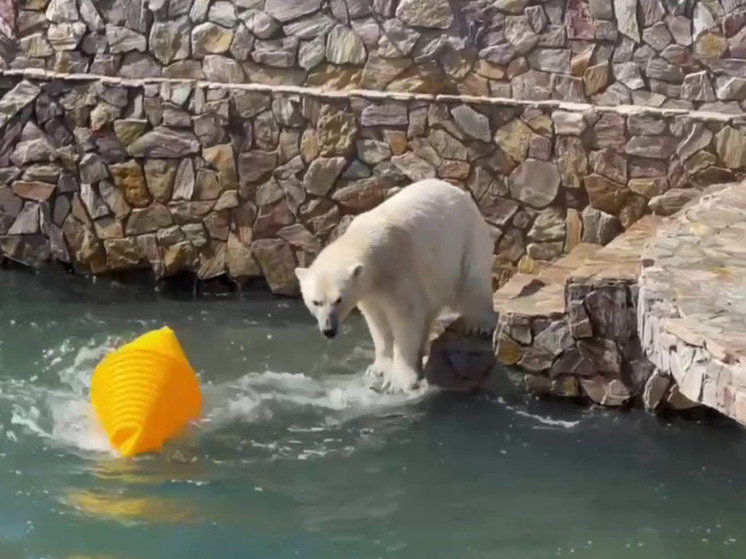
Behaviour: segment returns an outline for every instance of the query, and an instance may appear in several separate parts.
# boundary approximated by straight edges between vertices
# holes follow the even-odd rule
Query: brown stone
[[[396,58],[390,59],[375,55],[370,55],[363,69],[360,84],[362,88],[377,90],[383,90],[393,81],[412,65],[412,60],[404,58]]]
[[[256,191],[255,202],[260,206],[271,205],[280,200],[284,197],[284,193],[277,180],[273,177],[259,186]]]
[[[557,164],[562,179],[562,183],[565,187],[576,188],[581,187],[582,178],[588,174],[588,159],[581,140],[577,137],[573,136],[559,136],[556,140],[556,152]]]
[[[320,87],[327,88],[331,90],[342,90],[355,89],[360,87],[362,76],[362,70],[359,68],[346,66],[342,67],[329,64],[322,64],[308,74],[307,85],[313,87]]]
[[[428,139],[430,143],[442,158],[460,160],[467,160],[468,154],[464,145],[455,138],[442,129],[432,129],[429,135]]]
[[[600,175],[592,174],[584,178],[584,183],[589,199],[590,204],[595,208],[614,215],[617,215],[624,205],[629,194],[625,185],[616,183]]]
[[[529,149],[529,157],[546,161],[550,161],[552,154],[552,141],[549,139],[539,135],[533,134],[530,140]]]
[[[295,218],[285,200],[281,200],[275,204],[266,206],[260,206],[253,227],[253,238],[266,238],[273,237],[281,228],[294,222]]]
[[[517,262],[525,253],[525,243],[521,231],[512,227],[506,230],[498,245],[498,254],[502,257],[511,262]]]
[[[232,144],[223,144],[202,149],[202,155],[206,162],[219,172],[220,181],[223,189],[229,190],[238,188],[238,177]]]
[[[196,276],[200,279],[209,279],[223,275],[225,271],[226,247],[226,242],[213,241],[202,247],[199,253],[199,265]]]
[[[163,251],[163,257],[164,275],[172,275],[183,270],[193,270],[198,261],[198,255],[197,251],[193,245],[185,240],[166,247]]]
[[[633,136],[625,146],[625,153],[630,155],[641,156],[650,158],[667,160],[673,154],[678,144],[674,138],[667,136]]]
[[[376,178],[370,179],[362,179],[337,190],[332,197],[336,201],[344,208],[348,211],[352,212],[359,213],[369,210],[381,203],[384,199],[384,192]]]
[[[610,148],[605,148],[595,152],[591,152],[589,159],[590,164],[594,172],[604,176],[613,181],[620,183],[626,183],[628,174],[627,171],[627,161],[617,150]]]
[[[656,177],[652,178],[643,178],[631,179],[628,184],[629,190],[648,199],[661,194],[668,189],[668,181],[666,177]]]
[[[574,249],[581,242],[583,230],[583,224],[579,212],[576,210],[571,208],[567,210],[567,214],[565,222],[565,235],[564,252],[568,253]]]
[[[417,155],[412,152],[406,152],[404,154],[392,157],[391,161],[396,168],[411,181],[415,181],[430,178],[436,178],[436,170],[428,161]]]
[[[716,30],[711,30],[700,35],[697,39],[694,45],[694,52],[698,57],[707,58],[713,58],[718,59],[722,57],[728,49],[728,41],[720,34]]]
[[[393,155],[400,155],[407,151],[408,145],[408,141],[406,133],[400,130],[384,130],[383,135],[386,142],[389,146]]]
[[[20,198],[40,202],[44,202],[50,198],[55,189],[56,185],[37,181],[14,181],[12,187],[13,193]]]
[[[130,160],[123,163],[111,165],[110,170],[116,187],[122,192],[127,203],[131,206],[137,208],[142,208],[148,205],[151,200],[142,168],[138,162],[134,160]]]
[[[523,357],[524,350],[520,344],[519,344],[509,336],[503,333],[499,337],[497,341],[497,350],[496,355],[499,362],[505,366],[512,366],[518,363]]]
[[[608,62],[603,62],[603,63],[588,67],[583,76],[585,95],[593,95],[601,91],[608,86],[610,74]]]
[[[178,166],[178,161],[174,160],[156,159],[145,160],[144,171],[148,188],[152,197],[161,202],[168,202],[171,198],[173,185]]]
[[[320,155],[320,149],[318,137],[316,130],[309,128],[304,131],[301,137],[300,146],[300,153],[305,163],[308,163]]]
[[[619,220],[623,227],[627,229],[641,218],[647,213],[648,201],[643,197],[633,193],[629,197],[626,204],[619,214]]]
[[[589,45],[571,58],[571,75],[578,77],[583,77],[590,65],[595,49],[595,45]]]
[[[631,395],[622,382],[616,379],[610,380],[600,376],[589,378],[581,378],[580,383],[585,394],[593,401],[598,404],[611,407],[616,407],[624,405],[630,399]]]
[[[275,150],[279,142],[280,129],[279,124],[271,111],[266,111],[257,115],[253,129],[254,142],[259,149],[267,151],[271,151]]]
[[[386,91],[393,91],[417,93],[444,94],[452,94],[457,92],[453,82],[437,65],[429,63],[425,63],[412,66],[406,70],[398,77],[387,86]]]
[[[730,126],[726,126],[717,133],[715,139],[717,154],[729,169],[737,169],[743,166],[746,161],[746,134]]]
[[[325,157],[334,156],[342,156],[349,155],[354,148],[357,129],[355,115],[349,112],[340,111],[332,108],[327,109],[323,109],[317,124],[317,134],[319,154]]]
[[[390,146],[387,143],[376,140],[361,140],[357,142],[357,152],[359,159],[369,165],[375,165],[389,159],[392,155]]]
[[[661,195],[655,196],[651,199],[648,205],[654,214],[664,216],[669,216],[674,214],[680,210],[686,204],[700,195],[700,191],[693,189],[687,189],[673,188]]]
[[[335,227],[339,221],[340,215],[338,207],[332,202],[326,199],[314,199],[305,207],[300,210],[300,217],[302,221],[314,235],[321,239],[325,239]]]
[[[225,263],[229,276],[235,279],[246,279],[254,277],[260,277],[262,273],[253,256],[251,248],[242,242],[236,234],[230,233],[226,245]]]
[[[251,246],[252,252],[272,292],[280,295],[297,296],[299,292],[299,287],[294,270],[297,265],[295,255],[290,245],[282,239],[263,239],[254,241]]]
[[[139,248],[134,238],[122,238],[120,239],[113,239],[105,240],[103,244],[107,257],[107,263],[110,270],[118,270],[129,269],[137,266],[141,263],[142,259]]]
[[[226,241],[228,237],[230,223],[229,218],[229,212],[225,210],[223,211],[213,211],[207,215],[203,222],[205,227],[209,233],[210,238],[222,241]]]
[[[113,124],[115,134],[122,146],[126,148],[128,146],[136,140],[143,136],[147,128],[148,123],[146,120],[138,119],[123,119],[121,120],[115,120]]]
[[[193,198],[197,200],[216,200],[223,191],[223,185],[218,173],[208,168],[202,168],[197,172],[195,182],[195,188]]]
[[[615,148],[622,148],[625,144],[625,122],[624,117],[616,113],[609,113],[603,113],[594,127],[594,141],[595,147],[600,148],[610,147]]]
[[[127,235],[140,235],[154,232],[161,228],[169,226],[173,224],[173,219],[167,207],[158,203],[153,204],[141,209],[139,208],[133,209],[127,221],[125,231]]]
[[[438,174],[441,178],[446,179],[466,180],[469,176],[470,171],[470,167],[468,163],[464,161],[444,160],[438,169]]]
[[[504,66],[501,66],[479,58],[475,63],[474,68],[475,72],[482,76],[492,80],[501,80],[505,78],[506,74],[506,70]]]
[[[521,163],[526,159],[532,134],[531,129],[524,123],[520,120],[516,119],[499,128],[495,136],[495,141],[500,148],[517,163]]]
[[[525,161],[510,174],[508,181],[512,197],[538,209],[544,208],[553,202],[558,193],[561,177],[555,164],[543,161],[530,159]]]
[[[308,192],[319,196],[324,196],[329,192],[340,175],[346,163],[345,157],[339,157],[322,158],[318,158],[311,162],[303,179],[304,187]]]
[[[280,134],[278,149],[279,162],[283,164],[288,162],[300,155],[300,142],[301,134],[300,130],[294,129],[283,129]]]
[[[241,186],[244,187],[249,184],[259,182],[267,178],[277,165],[277,154],[273,152],[268,152],[257,150],[253,150],[239,155],[238,164],[238,169]]]

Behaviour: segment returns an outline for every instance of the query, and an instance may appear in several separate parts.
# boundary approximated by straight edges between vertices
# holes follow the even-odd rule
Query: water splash
[[[428,392],[427,387],[409,394],[380,394],[371,390],[368,380],[361,374],[328,376],[321,378],[284,372],[265,371],[248,373],[234,380],[217,384],[203,383],[204,415],[194,426],[192,433],[203,440],[213,433],[229,426],[246,423],[269,423],[279,415],[309,413],[326,425],[338,425],[363,416],[392,413],[423,398]],[[123,343],[123,338],[108,336],[102,340],[89,342],[76,350],[74,342],[68,339],[44,352],[45,365],[39,376],[46,379],[56,371],[60,387],[51,388],[34,375],[27,381],[0,378],[0,434],[5,429],[7,436],[21,444],[33,438],[42,439],[50,446],[100,455],[115,454],[99,424],[89,398],[91,376],[96,364],[108,353]],[[322,431],[324,427],[312,426],[309,432]],[[310,456],[319,449],[304,449]]]

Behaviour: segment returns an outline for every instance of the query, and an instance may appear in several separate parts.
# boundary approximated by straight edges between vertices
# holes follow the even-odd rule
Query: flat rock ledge
[[[531,393],[589,402],[608,407],[639,406],[655,412],[683,410],[698,406],[680,393],[674,380],[658,371],[645,355],[637,330],[638,279],[641,267],[640,257],[647,242],[654,237],[662,221],[662,217],[650,215],[641,219],[605,246],[582,242],[565,257],[534,274],[518,274],[494,294],[494,309],[500,316],[492,346],[498,362],[507,369],[509,377]]]
[[[661,226],[657,234],[644,248],[642,255],[642,269],[639,281],[638,329],[645,354],[657,369],[657,376],[674,379],[683,397],[718,411],[742,424],[746,424],[746,245],[746,185],[742,183],[713,187],[699,199],[692,202]]]

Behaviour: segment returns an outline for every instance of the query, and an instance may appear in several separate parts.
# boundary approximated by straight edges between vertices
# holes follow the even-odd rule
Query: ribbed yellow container
[[[166,441],[183,431],[190,421],[198,419],[202,412],[202,398],[196,373],[189,363],[177,338],[171,328],[165,327],[143,335],[106,356],[95,369],[91,384],[91,399],[97,415],[113,447],[122,455],[127,457],[146,452],[158,451]]]

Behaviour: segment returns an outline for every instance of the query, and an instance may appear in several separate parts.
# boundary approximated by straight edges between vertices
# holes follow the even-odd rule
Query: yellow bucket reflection
[[[201,516],[183,502],[164,498],[145,497],[135,498],[128,498],[114,493],[108,494],[79,491],[69,493],[63,502],[86,514],[100,518],[106,518],[125,523],[145,522],[152,523],[166,523],[191,524],[200,522]]]

